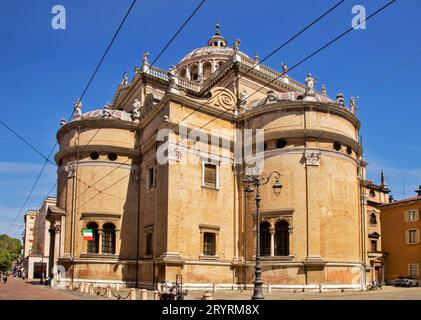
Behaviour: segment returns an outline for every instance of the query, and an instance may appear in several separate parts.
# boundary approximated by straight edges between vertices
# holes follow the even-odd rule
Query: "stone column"
[[[212,60],[211,65],[211,71],[213,74],[216,70],[216,61],[214,60]]]
[[[271,243],[270,252],[270,256],[275,256],[275,229],[274,227],[270,227],[269,231],[271,236]]]
[[[102,245],[103,231],[102,229],[98,229],[98,254],[102,254]]]
[[[191,80],[190,73],[190,67],[191,66],[187,65],[186,70],[186,78],[187,80]]]
[[[306,151],[304,155],[305,159],[307,184],[308,228],[308,253],[307,260],[321,260],[320,233],[320,212],[321,210],[318,195],[318,191],[322,186],[319,185],[320,177],[319,175],[320,171],[319,165],[320,165],[320,152],[310,152]]]
[[[55,230],[54,251],[54,263],[52,267],[56,264],[56,262],[60,256],[60,238],[61,226],[56,224],[54,232]]]
[[[121,230],[117,229],[115,231],[115,254],[118,255],[120,254],[120,241],[117,239],[119,239],[120,231]]]

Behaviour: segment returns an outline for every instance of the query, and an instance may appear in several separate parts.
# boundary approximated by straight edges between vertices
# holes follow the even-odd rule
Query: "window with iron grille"
[[[215,256],[216,254],[216,237],[215,233],[213,233],[205,232],[203,235],[203,255],[210,256]]]
[[[275,226],[275,255],[278,256],[288,256],[289,254],[289,226],[288,222],[284,221],[279,221]]]
[[[107,223],[108,224],[104,224],[103,228],[102,247],[102,252],[108,254],[115,254],[115,238],[116,240],[115,233],[115,227],[113,224]]]
[[[203,186],[211,188],[217,188],[217,165],[209,163],[205,163],[204,166],[204,177]]]
[[[99,242],[98,225],[95,223],[89,223],[86,228],[88,229],[92,229],[93,239],[94,240],[88,240],[87,243],[87,252],[90,253],[98,253],[99,251]]]
[[[262,222],[260,225],[260,252],[261,256],[270,256],[271,254],[271,241],[270,226],[268,222]]]

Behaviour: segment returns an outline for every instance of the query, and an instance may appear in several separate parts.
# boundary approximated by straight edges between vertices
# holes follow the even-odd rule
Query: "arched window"
[[[288,256],[289,254],[289,226],[288,222],[284,221],[279,221],[275,226],[275,256]]]
[[[270,229],[270,224],[267,222],[263,222],[261,223],[260,224],[260,252],[261,256],[270,256],[271,252],[271,237],[269,227]]]
[[[199,75],[198,70],[198,66],[196,65],[194,65],[190,67],[190,79],[193,80],[198,80]]]
[[[115,252],[115,245],[116,241],[115,226],[111,223],[107,223],[103,225],[102,250],[102,252],[108,254],[114,254]]]
[[[209,78],[209,77],[211,74],[212,67],[210,62],[206,62],[204,63],[203,64],[203,76],[205,79]]]
[[[87,252],[90,253],[98,253],[99,251],[99,241],[98,226],[96,223],[92,222],[85,227],[88,229],[92,229],[93,239],[87,241]]]
[[[180,72],[180,77],[182,78],[186,78],[186,69],[182,69]]]

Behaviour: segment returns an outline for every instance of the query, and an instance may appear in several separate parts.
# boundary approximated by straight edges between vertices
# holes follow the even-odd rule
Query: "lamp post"
[[[282,188],[282,184],[279,180],[281,174],[277,171],[273,171],[268,174],[254,175],[246,175],[243,181],[245,185],[244,192],[249,193],[254,192],[253,185],[256,190],[255,198],[256,208],[256,258],[255,271],[254,290],[252,300],[263,300],[264,298],[262,290],[262,286],[263,282],[261,278],[262,270],[260,260],[260,203],[261,199],[259,191],[259,187],[268,183],[273,175],[275,182],[273,186],[273,189],[277,197],[280,193],[280,189]]]

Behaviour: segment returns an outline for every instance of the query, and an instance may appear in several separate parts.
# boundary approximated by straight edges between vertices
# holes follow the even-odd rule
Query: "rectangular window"
[[[203,235],[203,254],[207,256],[215,256],[216,252],[216,237],[215,233],[213,233],[205,232]]]
[[[371,252],[377,252],[377,241],[375,240],[371,240]]]
[[[411,244],[415,244],[417,241],[417,230],[409,230],[409,238],[408,242]]]
[[[148,169],[147,174],[147,190],[154,188],[155,184],[155,169],[156,168],[152,167]]]
[[[152,233],[148,233],[146,237],[146,255],[152,255],[153,241],[153,235]]]
[[[418,264],[409,264],[408,267],[409,271],[409,275],[415,277],[417,277],[419,275],[419,271]]]
[[[411,209],[406,212],[407,216],[407,220],[408,222],[417,221],[418,219],[418,210],[416,209]]]
[[[203,177],[202,186],[206,187],[211,188],[217,189],[218,187],[217,179],[218,169],[216,164],[208,163],[204,163],[203,166]]]

